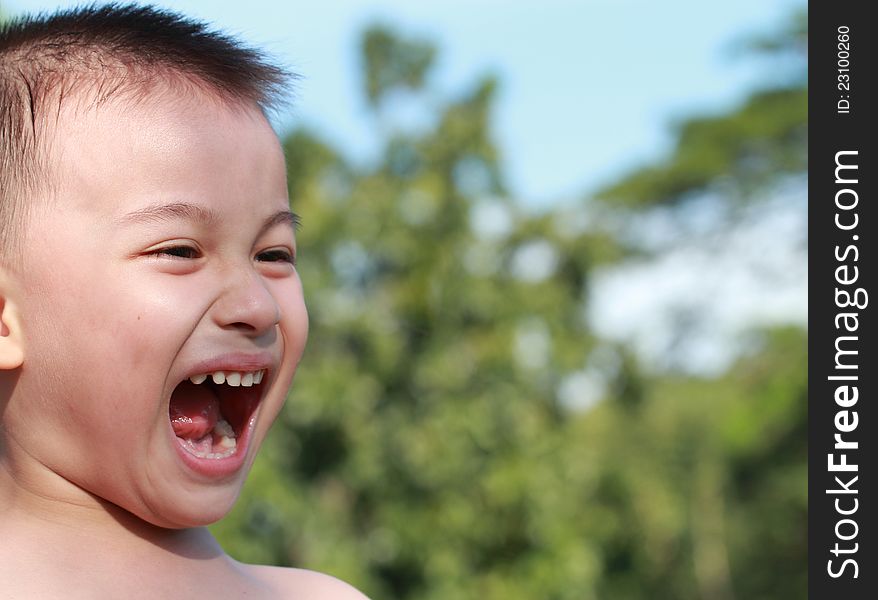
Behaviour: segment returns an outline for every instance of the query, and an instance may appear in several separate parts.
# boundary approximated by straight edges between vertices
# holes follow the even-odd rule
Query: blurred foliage
[[[425,77],[431,66],[435,55],[435,47],[429,43],[418,40],[405,40],[384,27],[376,25],[368,29],[362,37],[361,50],[364,66],[367,98],[372,106],[379,104],[389,91],[400,88],[406,88],[417,91],[425,84]]]
[[[800,10],[793,13],[784,27],[779,31],[773,31],[768,34],[758,35],[748,35],[739,46],[740,50],[776,56],[781,55],[790,55],[797,59],[807,58],[808,34],[808,14],[806,10]],[[803,68],[794,73],[799,78],[799,83],[803,83],[807,77],[807,69]],[[799,61],[802,67],[806,67],[806,61]]]
[[[285,138],[292,202],[305,221],[299,236],[300,266],[313,322],[309,346],[288,403],[266,445],[234,512],[213,529],[232,556],[247,561],[314,568],[347,580],[375,599],[774,599],[806,596],[806,333],[795,328],[762,332],[760,348],[715,379],[644,369],[626,349],[595,338],[584,317],[591,270],[621,260],[620,244],[613,235],[589,225],[588,205],[529,215],[510,199],[489,124],[498,82],[486,77],[444,105],[431,128],[419,131],[390,128],[379,165],[357,170],[337,151],[304,128]],[[609,205],[638,211],[731,178],[740,186],[755,186],[786,171],[804,170],[805,94],[801,88],[762,91],[730,114],[692,120],[680,127],[678,147],[666,163],[631,174],[601,195]],[[365,90],[373,107],[394,90],[418,91],[424,86],[436,51],[427,43],[405,40],[386,28],[372,28],[362,38]],[[595,364],[607,383],[590,410],[584,379]]]
[[[639,210],[658,205],[680,205],[693,195],[718,189],[728,197],[734,192],[739,199],[753,196],[786,175],[804,172],[807,168],[807,12],[793,13],[787,26],[769,35],[748,36],[740,45],[742,49],[769,61],[776,70],[777,86],[755,92],[743,105],[723,114],[691,117],[675,126],[675,147],[668,158],[656,165],[641,168],[597,193],[597,198],[615,205],[624,205]]]
[[[645,168],[601,192],[600,198],[637,207],[680,202],[694,193],[702,192],[713,186],[733,186],[746,195],[761,187],[776,181],[781,175],[801,172],[807,160],[807,89],[803,88],[773,89],[754,94],[744,106],[730,114],[688,120],[678,126],[676,133],[677,143],[671,157],[659,165]]]

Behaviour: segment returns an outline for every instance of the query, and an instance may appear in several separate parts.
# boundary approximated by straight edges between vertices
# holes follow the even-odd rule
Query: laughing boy
[[[308,321],[295,259],[294,213],[290,212],[283,151],[265,116],[288,77],[256,52],[199,24],[157,9],[112,4],[23,19],[0,27],[0,598],[364,598],[336,579],[307,571],[240,564],[227,556],[205,528],[231,510],[267,431],[282,406],[305,345]]]

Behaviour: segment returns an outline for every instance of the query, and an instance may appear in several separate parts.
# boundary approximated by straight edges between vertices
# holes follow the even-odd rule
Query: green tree
[[[686,195],[716,186],[730,173],[735,183],[725,202],[753,196],[781,173],[803,169],[804,94],[793,89],[760,92],[732,114],[694,120],[681,126],[678,147],[665,163],[640,170],[599,194],[603,203],[528,215],[510,198],[489,124],[499,82],[488,75],[442,105],[433,125],[420,131],[384,126],[384,152],[374,168],[357,169],[311,131],[298,130],[284,140],[293,206],[303,217],[300,266],[312,319],[311,340],[293,390],[234,513],[214,529],[238,559],[321,569],[352,582],[374,598],[529,598],[799,598],[804,592],[804,334],[796,329],[765,332],[761,350],[739,360],[726,374],[712,378],[646,370],[628,349],[594,337],[584,312],[594,270],[640,251],[615,230],[583,226],[582,214],[638,214],[658,206],[683,206]],[[388,100],[426,103],[439,95],[428,83],[436,49],[424,42],[408,40],[385,28],[371,28],[362,40],[365,93],[376,114]],[[588,381],[597,377],[600,403],[586,412]]]
[[[760,331],[758,351],[742,358],[724,374],[709,379],[670,373],[632,373],[644,395],[633,414],[629,406],[612,402],[575,426],[586,429],[577,439],[591,439],[588,450],[608,453],[606,463],[613,466],[601,476],[597,500],[605,496],[606,510],[620,520],[617,530],[609,535],[615,556],[600,582],[600,597],[701,598],[790,598],[807,596],[807,430],[806,335],[800,328]],[[740,216],[746,208],[769,209],[779,183],[796,180],[796,194],[786,196],[795,209],[804,193],[807,158],[806,16],[804,12],[794,15],[788,27],[771,36],[751,38],[743,47],[761,55],[776,67],[779,61],[790,75],[776,85],[755,91],[746,101],[726,113],[690,118],[676,125],[676,144],[665,160],[635,170],[597,193],[595,211],[614,224],[629,223],[659,211],[686,232],[683,222],[707,203],[722,217],[713,220],[704,237],[717,239],[743,225]],[[683,239],[657,251],[635,237],[636,226],[615,228],[628,256],[641,261],[655,260]],[[596,440],[602,427],[619,431],[614,442]]]

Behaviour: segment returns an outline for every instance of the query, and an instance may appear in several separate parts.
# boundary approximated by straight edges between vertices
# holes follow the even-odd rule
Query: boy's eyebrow
[[[118,220],[120,224],[139,223],[150,223],[181,219],[199,221],[211,226],[217,223],[219,219],[217,214],[212,210],[194,204],[177,202],[167,204],[151,206],[133,211],[125,215]],[[301,220],[299,216],[288,210],[281,210],[269,217],[260,228],[259,235],[261,235],[273,227],[280,224],[287,224],[295,230],[299,227]]]
[[[119,224],[146,223],[151,223],[182,219],[200,221],[210,225],[216,223],[218,219],[216,214],[210,210],[193,204],[176,202],[167,204],[150,206],[133,211],[118,219]]]
[[[296,214],[288,210],[281,210],[276,213],[267,219],[260,230],[259,235],[261,235],[275,226],[281,224],[288,224],[294,231],[298,229],[301,224],[301,218]]]

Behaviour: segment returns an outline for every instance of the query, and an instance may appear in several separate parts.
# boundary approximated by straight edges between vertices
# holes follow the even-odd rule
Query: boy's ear
[[[0,370],[11,370],[20,367],[24,359],[21,328],[17,310],[15,305],[9,297],[9,284],[0,270]]]

